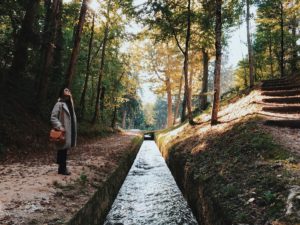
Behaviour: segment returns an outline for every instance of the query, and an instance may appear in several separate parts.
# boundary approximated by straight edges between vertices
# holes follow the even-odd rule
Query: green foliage
[[[247,220],[248,216],[249,217],[245,212],[241,212],[237,214],[236,217],[237,221],[242,222],[248,221]]]
[[[143,125],[144,121],[140,100],[137,94],[140,85],[137,74],[139,72],[136,65],[139,61],[134,52],[124,51],[124,42],[135,40],[133,36],[129,36],[125,28],[131,21],[125,17],[132,17],[132,1],[111,1],[109,20],[106,11],[108,1],[100,1],[100,8],[93,12],[88,8],[81,38],[79,56],[76,64],[75,73],[71,89],[79,122],[79,136],[92,137],[111,132],[104,127],[110,126],[115,107],[117,111],[117,125],[122,119],[122,112],[125,107],[128,111],[126,122],[132,126]],[[28,62],[23,80],[14,81],[21,88],[16,88],[15,93],[19,93],[16,97],[18,101],[28,105],[28,108],[35,108],[45,121],[49,121],[49,114],[58,97],[58,92],[64,82],[65,75],[73,46],[74,36],[82,1],[73,1],[63,4],[61,24],[56,29],[57,36],[54,48],[53,64],[49,73],[47,96],[41,106],[36,107],[36,91],[41,74],[41,51],[44,39],[44,33],[48,23],[46,15],[47,5],[41,0],[39,12],[34,25],[34,37],[29,44],[28,53]],[[8,79],[8,72],[11,66],[19,30],[29,1],[4,1],[0,6],[0,74],[0,86]],[[101,57],[101,52],[106,22],[109,21],[109,26],[108,39],[105,55],[106,59],[104,65],[103,87],[105,91],[103,98],[100,103],[101,113],[101,121],[91,128],[89,122],[93,116],[95,109],[95,102]],[[87,73],[87,65],[92,24],[93,13],[95,17],[95,22],[90,61],[89,76],[85,98],[84,118],[81,118],[82,105],[80,104],[82,92]]]
[[[285,68],[284,75],[294,75],[299,67],[299,58],[296,53],[300,49],[299,44],[296,43],[299,37],[293,30],[295,31],[297,26],[294,20],[300,16],[299,6],[299,2],[295,1],[293,2],[285,0],[281,1],[277,0],[276,1],[270,0],[264,0],[262,1],[255,1],[257,9],[256,28],[257,26],[256,32],[254,35],[254,39],[253,48],[254,52],[256,80],[262,80],[280,77],[281,49],[281,2],[283,9],[283,26],[284,70]],[[239,62],[238,68],[235,72],[237,86],[244,87],[249,84],[248,77],[248,63],[246,59],[244,59]]]
[[[155,103],[154,108],[154,121],[155,121],[154,125],[155,129],[162,129],[166,127],[167,123],[167,102],[166,100],[162,98],[158,98]]]
[[[81,172],[79,179],[80,183],[83,185],[85,185],[86,184],[88,180],[87,175],[83,172]]]
[[[269,204],[273,203],[275,201],[276,197],[276,195],[271,191],[267,191],[263,193],[263,199]]]
[[[112,129],[108,128],[102,124],[97,124],[93,126],[88,122],[82,122],[79,124],[78,131],[79,136],[86,138],[103,137],[108,135],[112,133],[113,131]]]
[[[225,188],[224,186],[222,191],[224,194],[224,196],[229,198],[232,197],[236,196],[238,194],[238,190],[233,184],[229,184],[225,186]]]
[[[242,121],[226,131],[206,134],[202,134],[184,139],[176,140],[169,149],[169,157],[175,157],[186,158],[190,169],[195,180],[201,184],[214,199],[221,207],[224,213],[229,216],[233,224],[238,223],[249,223],[252,219],[253,214],[258,221],[265,221],[283,216],[286,188],[290,182],[294,183],[293,175],[283,167],[276,167],[277,164],[288,163],[289,153],[279,145],[275,143],[271,136],[260,129],[256,119],[248,121]],[[193,143],[206,146],[203,150],[197,153],[190,154],[190,149],[196,146],[191,144]],[[278,173],[286,173],[285,177],[277,178]],[[248,201],[253,198],[253,201]]]

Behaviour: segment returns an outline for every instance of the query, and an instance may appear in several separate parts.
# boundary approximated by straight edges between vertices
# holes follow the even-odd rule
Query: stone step
[[[262,110],[268,112],[278,113],[285,114],[299,114],[300,112],[300,106],[279,106],[273,107],[269,106],[271,107],[263,107]]]
[[[266,87],[281,86],[289,86],[295,84],[294,82],[290,81],[280,81],[282,82],[267,83],[264,82],[262,85],[262,87]]]
[[[276,103],[291,104],[295,104],[300,103],[300,97],[285,97],[281,98],[273,98],[263,99],[262,101],[266,103]]]
[[[262,80],[263,83],[270,83],[270,84],[274,83],[278,83],[282,82],[289,81],[297,79],[298,79],[299,81],[300,77],[299,75],[291,75],[293,76],[289,76],[281,78],[272,79],[266,80]]]
[[[262,87],[263,86],[275,86],[275,85],[279,86],[293,84],[297,84],[295,83],[299,84],[300,82],[300,76],[290,76],[292,77],[280,78],[282,79],[267,80],[263,81]]]
[[[296,129],[300,129],[300,120],[267,120],[263,123],[266,125],[270,126],[285,127]]]
[[[262,92],[262,95],[269,96],[295,96],[300,95],[300,89],[297,89],[293,90],[289,90],[273,91],[266,91]]]
[[[261,81],[264,82],[269,82],[269,83],[273,82],[284,81],[289,79],[289,77],[282,77],[284,78],[279,78],[264,80]]]
[[[268,91],[283,90],[290,90],[300,88],[300,84],[294,84],[292,85],[286,85],[274,86],[262,87],[261,89],[264,91]]]

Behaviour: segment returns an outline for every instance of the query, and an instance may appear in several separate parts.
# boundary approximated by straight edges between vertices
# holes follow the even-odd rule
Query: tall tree
[[[299,27],[300,9],[300,2],[299,0],[295,0],[297,1],[294,1],[290,10],[292,11],[290,14],[292,18],[291,22],[292,24],[292,42],[293,40],[292,47],[292,62],[291,60],[292,75],[295,75],[300,68],[300,66],[298,62],[300,61],[300,57],[299,57],[298,53],[300,50],[300,44],[298,43],[297,43],[299,39]],[[297,30],[298,28],[298,32],[297,34]]]
[[[189,51],[191,32],[191,0],[188,0],[187,13],[187,28],[185,42],[185,50],[181,49],[182,52],[184,56],[184,64],[183,68],[184,74],[184,79],[185,83],[184,87],[186,99],[187,109],[188,113],[187,117],[190,124],[194,124],[193,118],[192,115],[192,105],[190,88],[189,79],[189,68],[188,70],[189,64]]]
[[[48,88],[48,78],[52,67],[54,54],[55,45],[57,37],[58,31],[58,27],[61,22],[61,16],[60,16],[62,9],[62,0],[55,0],[51,1],[49,0],[45,0],[46,14],[44,25],[43,41],[42,45],[41,58],[41,62],[42,62],[38,88],[37,95],[38,103],[41,104],[46,99]]]
[[[179,87],[178,91],[177,98],[175,105],[174,117],[173,124],[177,123],[176,122],[176,120],[179,114],[179,110],[181,99],[182,88],[183,82],[183,76],[182,74],[180,80],[179,85]]]
[[[102,88],[102,81],[104,73],[104,69],[106,52],[106,48],[108,40],[109,29],[110,21],[109,17],[111,4],[111,0],[109,0],[107,4],[106,17],[106,22],[103,40],[102,42],[101,57],[100,67],[99,72],[97,90],[95,102],[95,106],[94,115],[92,120],[92,124],[95,124],[99,117],[99,104]]]
[[[151,78],[149,79],[154,85],[159,87],[155,89],[156,93],[157,93],[163,96],[166,94],[167,96],[167,127],[171,127],[173,124],[173,114],[172,87],[172,83],[174,83],[174,79],[177,74],[178,76],[178,69],[180,72],[180,68],[177,66],[179,61],[178,60],[176,48],[172,42],[166,44],[162,43],[156,44],[153,48],[152,42],[147,49],[148,53],[145,58],[147,59],[147,63],[149,66],[149,73],[153,73],[156,75],[155,78]],[[162,83],[162,85],[157,85],[158,83]]]
[[[33,42],[35,39],[35,35],[33,29],[34,24],[37,16],[40,0],[29,0],[31,1],[27,1],[27,3],[25,15],[22,22],[21,28],[20,30],[16,41],[14,54],[11,67],[10,68],[9,75],[9,79],[13,82],[20,79],[25,71],[28,60],[28,48],[29,44]]]
[[[222,0],[215,0],[216,5],[215,14],[215,44],[216,56],[215,60],[214,79],[214,96],[212,112],[211,125],[214,125],[218,123],[218,113],[220,105],[220,88],[221,68],[222,48],[221,40],[222,38]]]
[[[162,2],[152,1],[148,1],[144,8],[144,13],[148,17],[143,21],[155,30],[160,31],[155,33],[156,39],[166,41],[171,39],[175,40],[178,48],[182,54],[184,58],[183,64],[184,84],[184,97],[186,100],[186,104],[188,113],[187,118],[188,116],[189,123],[194,124],[192,114],[192,105],[190,89],[189,84],[189,50],[190,46],[191,36],[192,14],[193,14],[191,5],[192,1],[191,0],[185,1],[170,1]],[[185,24],[184,28],[181,24]],[[181,119],[186,119],[185,116]],[[183,110],[185,108],[183,104]]]
[[[63,68],[63,51],[64,45],[63,26],[62,22],[63,23],[62,19],[63,15],[63,10],[59,10],[59,12],[57,15],[57,32],[55,42],[55,47],[53,57],[53,73],[50,79],[51,83],[53,83],[55,84],[56,87],[58,80],[60,84],[63,79],[63,73],[64,75]],[[63,7],[63,1],[60,0],[60,4],[59,8],[62,9]]]
[[[79,17],[77,26],[75,28],[75,33],[74,31],[75,36],[74,37],[74,42],[72,51],[68,66],[65,77],[65,86],[70,87],[72,82],[75,71],[75,67],[79,52],[80,46],[81,36],[85,20],[86,14],[88,8],[88,4],[90,0],[83,0],[82,3]]]
[[[250,87],[251,89],[254,85],[254,70],[253,61],[252,44],[251,40],[250,25],[250,0],[246,0],[246,16],[247,34],[247,39],[248,53],[249,69]]]
[[[271,30],[269,30],[268,33],[269,38],[268,41],[269,58],[270,64],[270,72],[271,76],[274,76],[273,63],[273,58],[272,43],[272,39]]]
[[[200,96],[200,108],[203,110],[205,110],[207,106],[208,102],[207,101],[208,83],[208,77],[209,73],[208,69],[209,59],[209,55],[206,49],[203,48],[202,50],[203,60],[203,69],[202,86]]]
[[[90,37],[89,41],[88,54],[86,68],[86,75],[84,83],[84,85],[81,96],[79,106],[80,104],[79,118],[82,119],[84,118],[85,104],[85,98],[87,90],[90,73],[91,61],[91,56],[93,44],[94,35],[95,19],[95,13],[93,13],[92,16],[92,23]]]
[[[284,77],[285,75],[284,67],[285,63],[284,57],[285,53],[284,48],[284,15],[283,0],[281,0],[279,1],[280,15],[280,30],[281,38],[280,45],[281,49],[280,56],[280,69],[281,77]]]
[[[202,58],[202,85],[199,96],[200,104],[200,109],[205,110],[208,104],[207,98],[208,96],[208,84],[209,62],[210,58],[214,49],[214,42],[215,40],[214,27],[215,7],[214,2],[207,0],[201,0],[201,8],[197,10],[197,16],[199,19],[199,27],[197,30],[198,43],[199,47],[197,47],[201,50]]]

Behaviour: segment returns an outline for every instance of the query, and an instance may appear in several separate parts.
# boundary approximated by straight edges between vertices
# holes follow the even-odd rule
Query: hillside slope
[[[300,224],[299,214],[300,182],[300,167],[299,158],[300,148],[294,138],[299,137],[299,130],[287,128],[275,128],[264,125],[265,120],[278,116],[263,112],[262,96],[260,90],[254,90],[248,95],[223,107],[219,114],[221,123],[215,126],[210,126],[210,114],[203,114],[195,119],[202,124],[195,126],[191,126],[187,124],[182,125],[172,130],[166,130],[156,135],[156,140],[177,182],[182,190],[194,212],[200,224],[271,224],[275,225]]]

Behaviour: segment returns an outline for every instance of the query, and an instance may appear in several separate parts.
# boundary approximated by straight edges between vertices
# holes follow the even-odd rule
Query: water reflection
[[[132,167],[110,211],[104,224],[107,225],[159,225],[182,225],[186,224],[193,225],[197,223],[172,176],[154,141],[144,141]]]

